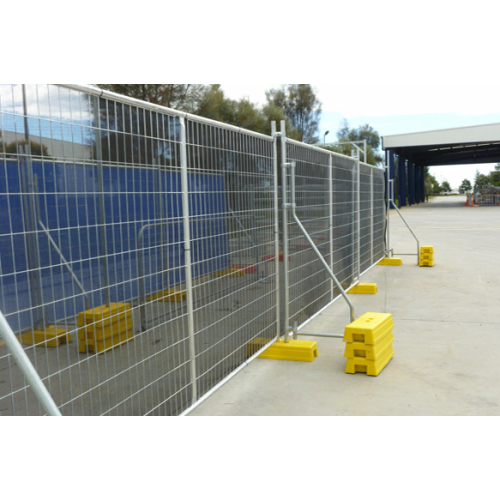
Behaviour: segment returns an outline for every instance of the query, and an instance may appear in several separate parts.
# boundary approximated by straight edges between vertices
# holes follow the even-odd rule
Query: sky
[[[369,83],[371,84],[311,84],[322,104],[322,117],[320,127],[320,138],[328,131],[327,141],[335,142],[336,133],[344,119],[352,128],[365,124],[371,125],[381,136],[494,123],[500,123],[500,84],[445,83],[399,84]],[[439,182],[448,181],[453,188],[457,188],[465,178],[473,182],[476,170],[486,174],[493,170],[493,163],[479,165],[461,165],[431,168],[431,172]],[[227,96],[236,99],[247,97],[256,104],[266,103],[265,91],[283,84],[221,84]]]

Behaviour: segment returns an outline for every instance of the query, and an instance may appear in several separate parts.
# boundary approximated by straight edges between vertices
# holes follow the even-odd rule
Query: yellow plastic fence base
[[[52,347],[57,347],[61,344],[64,344],[68,342],[72,342],[72,339],[65,329],[58,328],[54,325],[52,325],[43,330],[36,330],[32,332],[25,333],[20,336],[22,345],[38,345]]]
[[[283,360],[305,362],[313,362],[316,356],[318,358],[318,351],[317,342],[313,341],[305,341],[291,340],[286,344],[283,339],[274,344],[258,357],[264,359]]]
[[[126,303],[112,303],[107,306],[102,306],[80,313],[77,319],[79,346],[79,352],[85,352],[89,349],[95,353],[100,353],[120,345],[131,340],[134,336],[132,312],[130,304]]]
[[[369,376],[378,376],[394,356],[393,345],[389,345],[387,349],[381,354],[380,358],[375,361],[369,360],[366,358],[356,357],[347,360],[345,372],[348,374],[365,373]]]
[[[434,267],[435,263],[434,259],[420,259],[419,262],[419,267]]]
[[[358,342],[370,345],[374,345],[388,334],[394,327],[393,319],[391,314],[383,313],[374,313],[368,312],[346,327],[344,333],[344,342],[351,343]]]
[[[431,246],[422,246],[420,249],[419,263],[419,267],[433,267],[435,264],[434,252],[434,248]]]
[[[103,340],[87,339],[84,343],[82,340],[79,344],[79,352],[83,353],[84,352],[91,351],[94,353],[102,353],[113,348],[115,348],[131,340],[134,336],[134,332],[129,330],[122,331],[124,332],[114,334],[114,335]]]
[[[371,345],[357,342],[351,343],[347,343],[344,358],[355,358],[359,357],[364,358],[370,361],[375,361],[380,358],[383,353],[394,341],[394,337],[392,331],[391,331],[375,345]]]
[[[402,264],[402,259],[400,258],[383,258],[378,264],[378,265],[387,266],[401,266]]]
[[[367,313],[346,327],[344,334],[344,342],[346,342],[346,347],[344,357],[347,359],[345,372],[349,374],[360,373],[365,373],[370,376],[378,376],[394,356],[394,353],[392,345],[394,341],[392,330],[394,326],[392,318],[392,315],[384,313]]]
[[[186,300],[186,291],[170,290],[165,290],[146,298],[147,301],[154,301],[156,300],[166,302],[180,302]]]
[[[377,284],[373,283],[359,283],[359,284],[350,289],[347,293],[350,294],[369,294],[367,295],[373,294],[373,295],[377,294],[378,290],[377,289]]]
[[[106,326],[116,321],[120,314],[130,310],[131,308],[130,304],[126,303],[109,303],[111,304],[101,306],[79,313],[77,320],[77,326],[80,327],[91,324],[96,327]]]

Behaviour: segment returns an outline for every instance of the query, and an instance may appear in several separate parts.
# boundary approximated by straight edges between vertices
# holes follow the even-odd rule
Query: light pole
[[[324,135],[324,145],[326,145],[326,137],[329,133],[329,131],[326,131]]]

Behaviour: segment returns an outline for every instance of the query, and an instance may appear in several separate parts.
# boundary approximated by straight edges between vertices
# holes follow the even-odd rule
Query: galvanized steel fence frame
[[[82,85],[3,86],[0,95],[0,182],[0,201],[5,216],[0,222],[1,337],[6,346],[0,346],[0,410],[5,414],[122,415],[186,415],[279,338],[294,333],[360,280],[359,276],[384,256],[385,214],[383,170],[325,150],[286,139],[284,131],[267,136]],[[133,338],[102,353],[91,351],[77,319],[82,312],[117,302],[130,305],[128,315],[116,314],[117,325]],[[57,348],[39,340],[22,346],[20,341],[54,325],[65,331]],[[287,196],[330,269],[324,269],[317,253],[299,236],[291,216]],[[294,189],[291,193],[289,163],[294,163]],[[332,273],[340,279],[337,287],[330,278]],[[100,323],[95,318],[84,332]]]
[[[316,146],[301,143],[286,137],[285,123],[281,122],[280,132],[274,132],[281,146],[281,175],[283,243],[284,305],[283,322],[286,332],[295,338],[299,335],[311,335],[302,331],[309,322],[334,301],[342,297],[349,305],[351,322],[355,320],[355,308],[346,292],[359,283],[360,277],[385,257],[386,249],[385,242],[387,221],[385,199],[385,169],[360,162],[358,150],[353,148],[353,157],[348,157]],[[328,336],[341,337],[340,333]]]

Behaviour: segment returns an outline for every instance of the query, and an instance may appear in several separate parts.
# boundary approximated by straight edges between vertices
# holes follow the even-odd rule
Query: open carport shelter
[[[496,163],[500,161],[500,123],[492,124],[448,129],[388,136],[382,137],[382,146],[386,154],[386,162],[389,168],[390,179],[395,182],[396,199],[400,207],[425,201],[425,167],[487,163]]]

